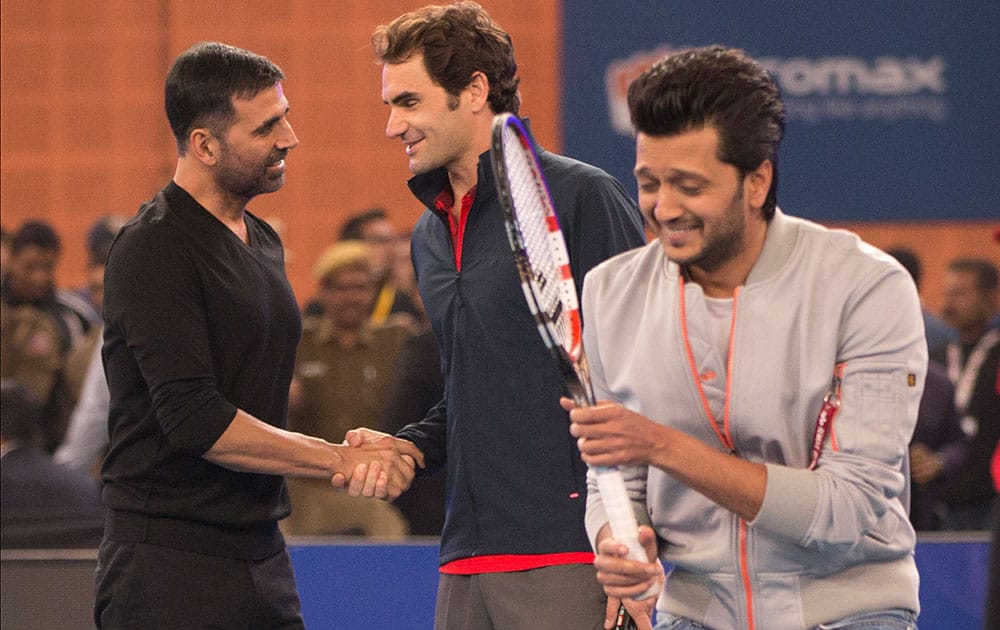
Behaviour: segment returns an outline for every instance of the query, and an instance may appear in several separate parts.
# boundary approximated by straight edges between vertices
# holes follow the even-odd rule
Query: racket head
[[[570,393],[578,404],[594,404],[582,341],[582,319],[566,246],[543,173],[529,135],[519,119],[511,114],[500,114],[494,117],[491,136],[491,161],[508,237],[527,303],[536,321],[540,336],[558,362]]]

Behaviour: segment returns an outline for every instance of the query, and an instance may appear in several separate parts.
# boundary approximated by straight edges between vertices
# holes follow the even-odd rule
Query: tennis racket
[[[541,168],[527,132],[517,117],[510,114],[499,114],[493,120],[491,141],[491,160],[497,188],[503,210],[506,229],[527,303],[536,321],[539,334],[558,364],[568,392],[578,406],[591,406],[595,403],[582,341],[582,321],[567,249]],[[649,562],[638,540],[638,527],[620,470],[610,467],[592,467],[613,537],[628,547],[631,559]],[[641,597],[649,597],[656,592],[655,588]]]

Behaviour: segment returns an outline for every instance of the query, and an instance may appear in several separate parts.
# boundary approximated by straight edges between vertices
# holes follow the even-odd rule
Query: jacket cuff
[[[803,469],[796,469],[774,464],[765,464],[767,468],[767,481],[763,503],[756,517],[750,525],[760,527],[796,541],[805,540],[812,524],[819,498],[819,485],[814,472]]]

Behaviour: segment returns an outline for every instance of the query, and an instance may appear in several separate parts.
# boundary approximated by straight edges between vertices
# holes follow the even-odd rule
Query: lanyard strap
[[[956,342],[950,343],[947,348],[947,368],[949,378],[955,386],[955,406],[961,413],[965,414],[972,395],[976,380],[989,352],[1000,340],[1000,331],[991,328],[979,340],[971,352],[963,368],[961,364],[961,354],[960,345]]]
[[[841,386],[845,363],[839,363],[835,367],[830,387],[825,396],[817,417],[812,444],[809,470],[815,469],[819,462],[826,436],[832,429],[833,420],[841,405]]]

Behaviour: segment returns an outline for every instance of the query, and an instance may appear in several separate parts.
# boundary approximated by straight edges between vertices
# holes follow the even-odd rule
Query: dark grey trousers
[[[607,596],[597,581],[594,567],[588,564],[556,566],[517,572],[460,575],[440,574],[435,616],[435,630],[542,630],[547,629],[600,630],[603,626]]]

